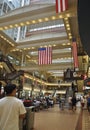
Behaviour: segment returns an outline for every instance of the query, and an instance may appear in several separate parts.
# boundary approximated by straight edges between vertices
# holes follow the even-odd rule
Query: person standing
[[[61,97],[60,96],[59,103],[59,108],[62,110],[64,110],[65,100],[65,98]]]
[[[87,98],[87,108],[90,115],[90,91]]]
[[[0,100],[0,130],[19,130],[19,118],[24,118],[25,116],[26,110],[23,104],[23,102],[19,99],[15,97],[16,93],[16,85],[14,84],[9,84],[5,86],[4,89],[4,90],[6,94],[6,96],[1,99]]]
[[[81,98],[81,109],[83,110],[84,109],[85,101],[85,97],[83,95]]]
[[[69,96],[68,99],[69,106],[69,110],[71,110],[72,106],[72,96]]]
[[[72,98],[72,110],[75,111],[76,109],[76,104],[77,102],[75,94],[74,94]]]

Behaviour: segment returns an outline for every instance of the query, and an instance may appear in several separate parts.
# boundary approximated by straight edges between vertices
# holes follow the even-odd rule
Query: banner
[[[60,13],[67,10],[68,4],[68,0],[56,0],[56,13]]]
[[[72,51],[74,63],[74,68],[78,68],[79,66],[78,67],[78,62],[77,49],[77,45],[76,40],[77,39],[73,38],[72,43]]]
[[[38,51],[38,64],[41,65],[48,64],[52,64],[52,47],[48,47],[44,48],[39,48]]]

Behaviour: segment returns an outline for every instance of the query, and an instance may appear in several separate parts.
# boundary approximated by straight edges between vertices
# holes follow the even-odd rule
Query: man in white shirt
[[[25,116],[26,110],[24,106],[22,101],[15,97],[16,93],[16,85],[14,84],[10,84],[6,85],[4,89],[6,94],[6,97],[5,97],[1,99],[0,100],[0,130],[19,130],[19,118],[24,118]]]

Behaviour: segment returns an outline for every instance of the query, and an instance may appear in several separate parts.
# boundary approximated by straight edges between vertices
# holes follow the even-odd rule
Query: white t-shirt
[[[0,100],[0,130],[19,130],[19,115],[22,114],[26,113],[26,110],[24,106],[22,101],[16,98],[17,97],[7,96],[9,97],[5,97],[1,99]]]

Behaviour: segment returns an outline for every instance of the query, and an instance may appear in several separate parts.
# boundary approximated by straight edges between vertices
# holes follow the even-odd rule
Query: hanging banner
[[[73,38],[72,43],[72,52],[74,63],[74,68],[78,68],[79,67],[78,62],[77,49],[77,45],[76,40],[77,39]]]

